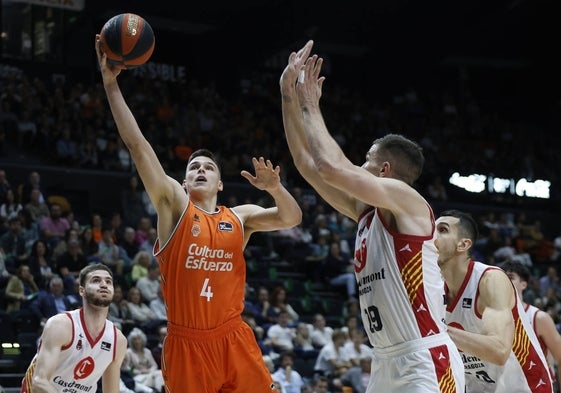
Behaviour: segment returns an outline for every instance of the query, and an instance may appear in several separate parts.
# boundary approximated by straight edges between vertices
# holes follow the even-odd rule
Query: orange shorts
[[[161,366],[167,393],[246,393],[250,392],[261,393],[268,393],[275,390],[271,374],[264,362],[261,351],[257,344],[254,334],[250,327],[239,318],[232,320],[217,328],[209,330],[197,330],[181,327],[170,323],[168,327],[168,334],[163,345]]]

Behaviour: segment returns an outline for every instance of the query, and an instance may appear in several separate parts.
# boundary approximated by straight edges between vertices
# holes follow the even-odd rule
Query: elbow
[[[504,366],[507,362],[511,354],[512,350],[511,348],[502,348],[496,353],[494,363],[500,366]]]
[[[316,171],[323,181],[327,183],[331,183],[337,176],[339,172],[339,168],[335,167],[330,160],[321,159],[321,160],[316,161]]]

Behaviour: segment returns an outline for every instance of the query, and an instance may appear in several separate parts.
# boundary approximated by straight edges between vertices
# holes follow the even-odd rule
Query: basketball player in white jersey
[[[22,382],[21,393],[96,392],[98,381],[102,377],[102,393],[119,393],[120,379],[120,368],[126,352],[127,341],[123,334],[107,318],[109,305],[112,301],[114,290],[111,270],[103,264],[94,264],[82,269],[79,276],[79,292],[83,300],[83,308],[58,314],[47,320],[42,333],[37,353],[31,362]]]
[[[446,317],[450,335],[461,351],[465,369],[466,385],[466,393],[551,393],[553,388],[551,377],[543,351],[524,311],[523,306],[511,281],[502,269],[475,261],[471,258],[471,250],[477,238],[477,224],[469,214],[456,210],[449,210],[442,213],[437,222],[437,238],[436,243],[439,253],[438,262],[446,283],[447,312]]]
[[[280,79],[284,127],[289,148],[299,172],[331,206],[358,223],[354,260],[363,323],[374,352],[370,382],[366,392],[405,393],[464,392],[463,365],[458,351],[448,334],[445,322],[444,285],[437,262],[437,253],[434,243],[436,227],[432,210],[428,203],[412,186],[422,172],[424,157],[420,146],[402,135],[390,134],[374,141],[366,155],[366,162],[361,167],[350,162],[326,127],[319,105],[324,77],[319,77],[323,60],[316,55],[309,57],[314,42],[310,41],[296,53],[292,53]]]
[[[539,342],[548,362],[554,383],[554,391],[559,393],[559,381],[555,371],[557,365],[557,369],[561,364],[561,336],[557,330],[555,323],[551,316],[546,312],[533,305],[526,303],[523,298],[523,292],[528,286],[530,278],[530,272],[526,266],[519,262],[509,261],[501,265],[502,269],[505,271],[517,290],[531,325],[537,335]]]

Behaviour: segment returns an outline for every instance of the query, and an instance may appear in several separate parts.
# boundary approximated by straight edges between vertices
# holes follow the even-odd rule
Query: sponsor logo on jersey
[[[221,231],[228,232],[232,232],[233,230],[233,224],[230,222],[219,222],[218,225],[218,230]]]
[[[94,359],[90,356],[89,356],[79,361],[74,370],[73,374],[75,379],[78,380],[86,378],[94,371],[95,367],[95,363]]]
[[[108,342],[102,341],[101,346],[101,350],[110,351],[112,346],[112,344]]]
[[[472,308],[472,303],[473,299],[471,298],[463,298],[462,301],[462,308]]]
[[[214,249],[207,246],[200,246],[195,243],[191,243],[188,248],[188,254],[185,261],[185,268],[190,269],[210,271],[232,271],[234,267],[232,260],[234,259],[234,252],[229,252],[223,249]]]
[[[195,213],[193,217],[193,221],[198,222],[200,222],[200,218],[199,218],[198,214]]]
[[[83,346],[82,344],[82,340],[80,339],[78,339],[76,346],[76,350],[81,350]]]

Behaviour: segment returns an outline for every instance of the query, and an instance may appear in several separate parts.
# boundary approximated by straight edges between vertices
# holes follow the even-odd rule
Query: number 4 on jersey
[[[206,278],[203,284],[200,294],[200,296],[208,298],[207,299],[207,301],[210,301],[213,296],[213,293],[209,284],[209,278]]]

